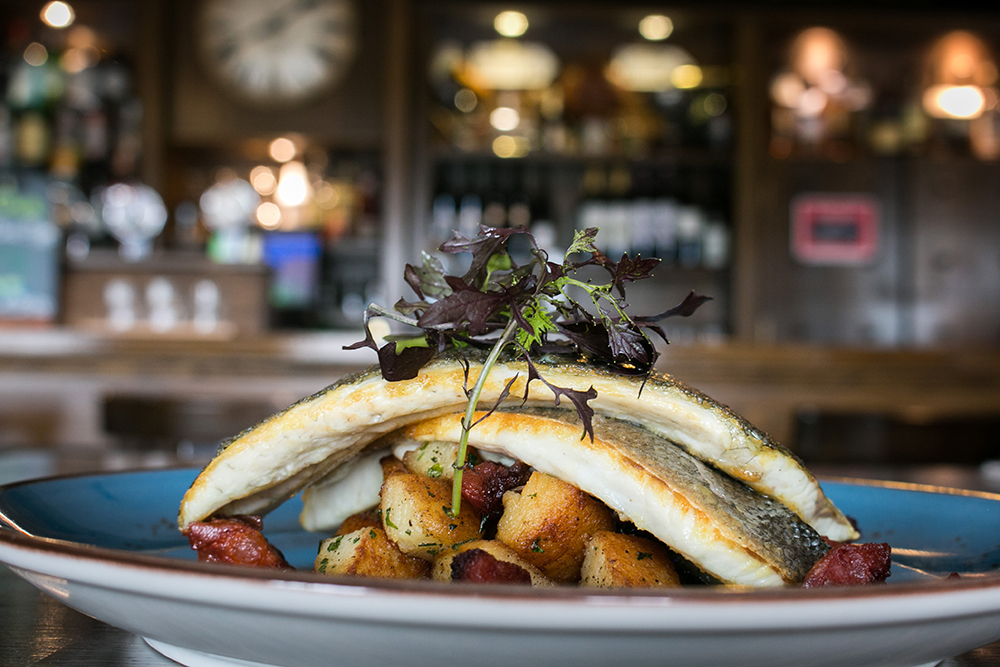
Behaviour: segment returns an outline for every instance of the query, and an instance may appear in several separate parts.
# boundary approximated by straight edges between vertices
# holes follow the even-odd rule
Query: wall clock
[[[357,44],[355,11],[351,0],[203,0],[197,28],[197,37],[201,57],[211,75],[228,90],[244,101],[265,106],[289,106],[315,98],[333,88],[344,75],[353,60]]]

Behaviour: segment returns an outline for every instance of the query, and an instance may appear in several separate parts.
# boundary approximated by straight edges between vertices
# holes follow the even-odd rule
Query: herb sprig
[[[448,275],[439,260],[424,252],[421,266],[407,265],[403,276],[416,295],[417,301],[398,300],[393,311],[373,304],[365,312],[365,339],[344,349],[372,348],[377,351],[383,378],[389,381],[412,379],[435,354],[449,349],[474,347],[490,350],[473,387],[468,387],[469,365],[466,361],[465,393],[468,398],[453,483],[451,513],[454,517],[460,510],[462,481],[469,436],[481,393],[492,367],[504,352],[513,353],[527,364],[526,402],[531,381],[538,380],[553,392],[556,406],[563,397],[573,403],[584,426],[584,436],[594,437],[590,402],[598,395],[592,386],[586,391],[554,385],[543,377],[532,360],[544,354],[581,353],[619,373],[649,376],[659,355],[647,332],[652,331],[669,343],[659,322],[667,317],[692,315],[709,298],[691,292],[679,305],[655,316],[633,317],[627,313],[626,284],[648,278],[660,259],[623,256],[615,262],[595,247],[596,227],[577,232],[561,264],[551,261],[526,228],[496,228],[481,226],[478,234],[470,239],[456,233],[438,249],[445,254],[472,253],[470,267],[463,276]],[[370,318],[381,315],[421,330],[414,335],[390,336],[381,348],[377,345],[368,326]],[[530,243],[530,260],[518,266],[509,249],[510,241],[520,234]],[[608,282],[598,284],[575,276],[587,266],[599,266],[609,274]],[[508,398],[516,376],[508,382],[487,415],[492,413]],[[588,254],[582,262],[570,260]]]

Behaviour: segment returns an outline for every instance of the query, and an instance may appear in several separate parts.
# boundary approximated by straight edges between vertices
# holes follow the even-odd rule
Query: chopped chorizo
[[[474,583],[487,583],[520,584],[531,585],[532,580],[529,572],[515,563],[499,560],[483,549],[473,548],[455,555],[451,563],[452,581]]]
[[[185,532],[191,546],[197,552],[199,561],[223,563],[269,568],[291,569],[281,552],[267,541],[261,532],[262,520],[257,516],[238,516],[226,518],[214,518],[207,521],[192,523]]]
[[[891,556],[891,547],[885,543],[843,544],[835,542],[832,547],[812,568],[803,582],[803,587],[808,588],[829,586],[858,585],[873,583],[882,583],[890,576]]]
[[[462,482],[462,497],[474,507],[483,517],[499,513],[503,510],[502,497],[505,492],[525,484],[530,476],[530,468],[520,461],[508,467],[492,461],[483,461],[464,472]]]

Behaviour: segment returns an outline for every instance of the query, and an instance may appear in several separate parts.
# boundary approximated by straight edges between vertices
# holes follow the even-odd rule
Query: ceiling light
[[[527,18],[523,13],[515,11],[505,11],[498,14],[494,21],[494,27],[499,34],[506,37],[518,37],[524,34],[528,27],[528,22]]]
[[[671,19],[664,15],[648,15],[641,20],[639,24],[639,31],[642,37],[651,41],[660,41],[666,39],[673,31],[673,24]]]
[[[266,196],[271,195],[274,191],[277,185],[277,181],[271,168],[261,165],[253,169],[250,173],[250,181],[256,191],[260,194]]]
[[[923,100],[923,106],[929,115],[940,118],[970,119],[980,117],[985,107],[985,97],[981,88],[971,85],[956,86],[940,85],[928,88],[925,92]]]
[[[65,28],[72,24],[75,19],[75,13],[71,6],[65,2],[55,0],[46,4],[43,8],[40,14],[42,20],[51,27],[56,28]]]
[[[295,144],[290,139],[283,137],[279,137],[271,142],[269,146],[269,155],[278,162],[287,162],[293,159],[297,152]]]
[[[679,89],[689,89],[698,87],[701,83],[703,79],[703,74],[702,70],[699,66],[691,64],[677,66],[671,73],[670,78],[674,86]]]
[[[276,229],[281,221],[281,213],[280,208],[275,204],[270,202],[266,202],[259,205],[256,211],[256,217],[260,225],[266,229]]]
[[[41,44],[37,42],[33,42],[27,46],[23,54],[23,58],[29,65],[38,66],[44,65],[48,58],[48,53],[46,48]]]
[[[311,194],[311,188],[309,184],[307,171],[303,163],[296,161],[289,161],[282,165],[279,175],[278,182],[275,192],[275,197],[279,204],[291,207],[303,205]]]
[[[502,132],[514,130],[520,124],[520,117],[518,111],[509,107],[498,107],[491,112],[490,117],[490,124],[496,129]]]
[[[544,90],[550,86],[559,72],[559,61],[553,50],[544,44],[509,40],[496,40],[489,42],[475,43],[470,50],[467,62],[470,74],[478,86],[492,90]]]

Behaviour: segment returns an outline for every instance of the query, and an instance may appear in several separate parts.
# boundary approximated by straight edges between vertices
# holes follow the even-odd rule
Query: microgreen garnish
[[[577,232],[562,264],[552,262],[525,227],[497,229],[481,225],[479,234],[470,239],[456,233],[438,249],[445,254],[472,253],[472,262],[464,276],[447,275],[440,261],[424,252],[421,267],[407,265],[403,276],[418,298],[414,301],[399,300],[393,311],[373,304],[365,312],[365,339],[345,348],[369,347],[377,351],[383,379],[390,381],[413,379],[436,352],[471,346],[490,350],[474,385],[469,389],[467,360],[465,392],[468,398],[453,481],[451,515],[458,516],[469,435],[481,393],[492,367],[503,353],[514,354],[528,365],[524,401],[532,381],[538,380],[552,391],[557,406],[564,397],[574,405],[583,424],[584,436],[594,437],[590,402],[598,395],[592,386],[586,391],[554,385],[542,377],[533,360],[544,354],[575,353],[623,374],[649,376],[659,354],[646,331],[652,331],[669,343],[658,322],[668,316],[689,316],[709,298],[691,292],[681,304],[656,316],[630,317],[626,311],[625,285],[648,277],[660,260],[623,255],[617,263],[603,254],[594,244],[598,231],[595,227]],[[386,317],[422,330],[412,336],[392,336],[379,348],[367,325],[371,317]],[[514,235],[523,235],[530,243],[530,260],[518,266],[507,247]],[[598,284],[576,277],[577,272],[588,266],[602,267],[610,277],[608,283]],[[492,414],[508,397],[515,378],[510,380],[486,415]],[[582,262],[570,259],[589,254]]]

